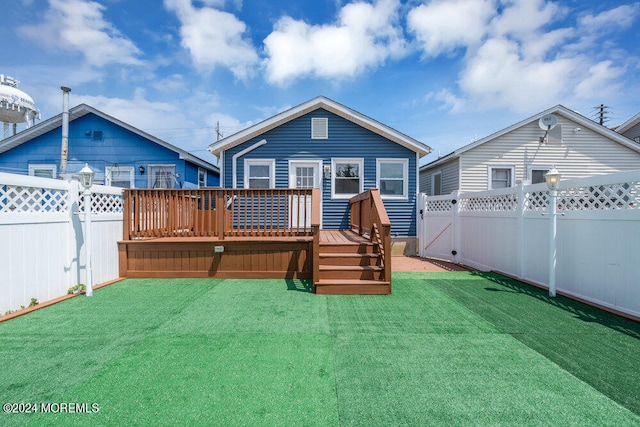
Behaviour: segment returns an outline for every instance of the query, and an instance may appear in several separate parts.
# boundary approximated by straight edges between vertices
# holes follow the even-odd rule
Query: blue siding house
[[[74,175],[87,163],[95,173],[95,183],[130,188],[183,188],[218,187],[220,182],[219,170],[217,166],[85,104],[69,109],[69,115],[67,175]],[[0,141],[0,171],[4,172],[56,178],[60,177],[62,129],[62,113],[8,138]]]
[[[408,136],[327,98],[320,96],[210,145],[208,150],[220,158],[221,172],[221,186],[228,188],[320,188],[322,196],[322,229],[349,229],[349,198],[371,188],[379,189],[392,225],[391,232],[394,243],[394,253],[415,254],[419,158],[431,152],[430,147]]]

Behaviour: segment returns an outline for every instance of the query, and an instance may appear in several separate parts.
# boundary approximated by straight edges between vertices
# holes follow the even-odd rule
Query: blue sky
[[[20,79],[20,89],[32,96],[44,119],[62,112],[61,84],[72,87],[70,106],[86,103],[203,158],[214,161],[205,148],[216,139],[216,123],[226,136],[314,97],[322,94],[430,145],[435,151],[423,163],[495,132],[559,103],[588,117],[595,117],[595,106],[603,104],[609,107],[609,126],[622,123],[640,111],[640,3],[615,0],[446,0],[420,1],[380,0],[376,1],[186,0],[15,0],[3,2],[0,32],[0,73]]]

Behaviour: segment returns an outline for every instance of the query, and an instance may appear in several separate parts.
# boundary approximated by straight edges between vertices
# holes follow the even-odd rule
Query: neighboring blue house
[[[290,188],[309,187],[320,188],[322,196],[322,229],[349,229],[349,198],[368,189],[378,188],[392,223],[391,231],[394,243],[394,252],[415,253],[419,159],[431,151],[431,147],[325,97],[317,97],[210,145],[208,150],[220,158],[222,188]]]
[[[95,173],[95,183],[130,188],[191,188],[219,186],[219,170],[217,166],[85,104],[70,109],[69,117],[67,175],[74,175],[87,163]],[[0,141],[0,171],[4,172],[58,178],[60,174],[62,130],[62,113],[8,138]]]

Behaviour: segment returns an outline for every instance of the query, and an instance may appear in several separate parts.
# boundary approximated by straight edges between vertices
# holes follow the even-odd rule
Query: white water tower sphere
[[[27,94],[17,88],[19,82],[13,78],[0,74],[0,122],[7,124],[25,123],[27,128],[33,125],[34,120],[40,116],[39,110],[35,108],[35,104],[32,98]]]

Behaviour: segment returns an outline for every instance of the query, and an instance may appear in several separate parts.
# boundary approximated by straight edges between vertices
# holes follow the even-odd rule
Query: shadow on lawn
[[[309,293],[313,293],[313,288],[311,280],[291,279],[286,279],[287,290],[294,291],[304,292]]]
[[[640,324],[631,320],[565,297],[559,296],[553,298],[549,297],[547,291],[525,283],[495,273],[477,272],[471,273],[474,274],[499,285],[507,289],[502,289],[491,287],[485,287],[485,290],[492,292],[507,292],[523,294],[540,300],[571,313],[578,319],[587,322],[594,322],[602,325],[640,340]]]

